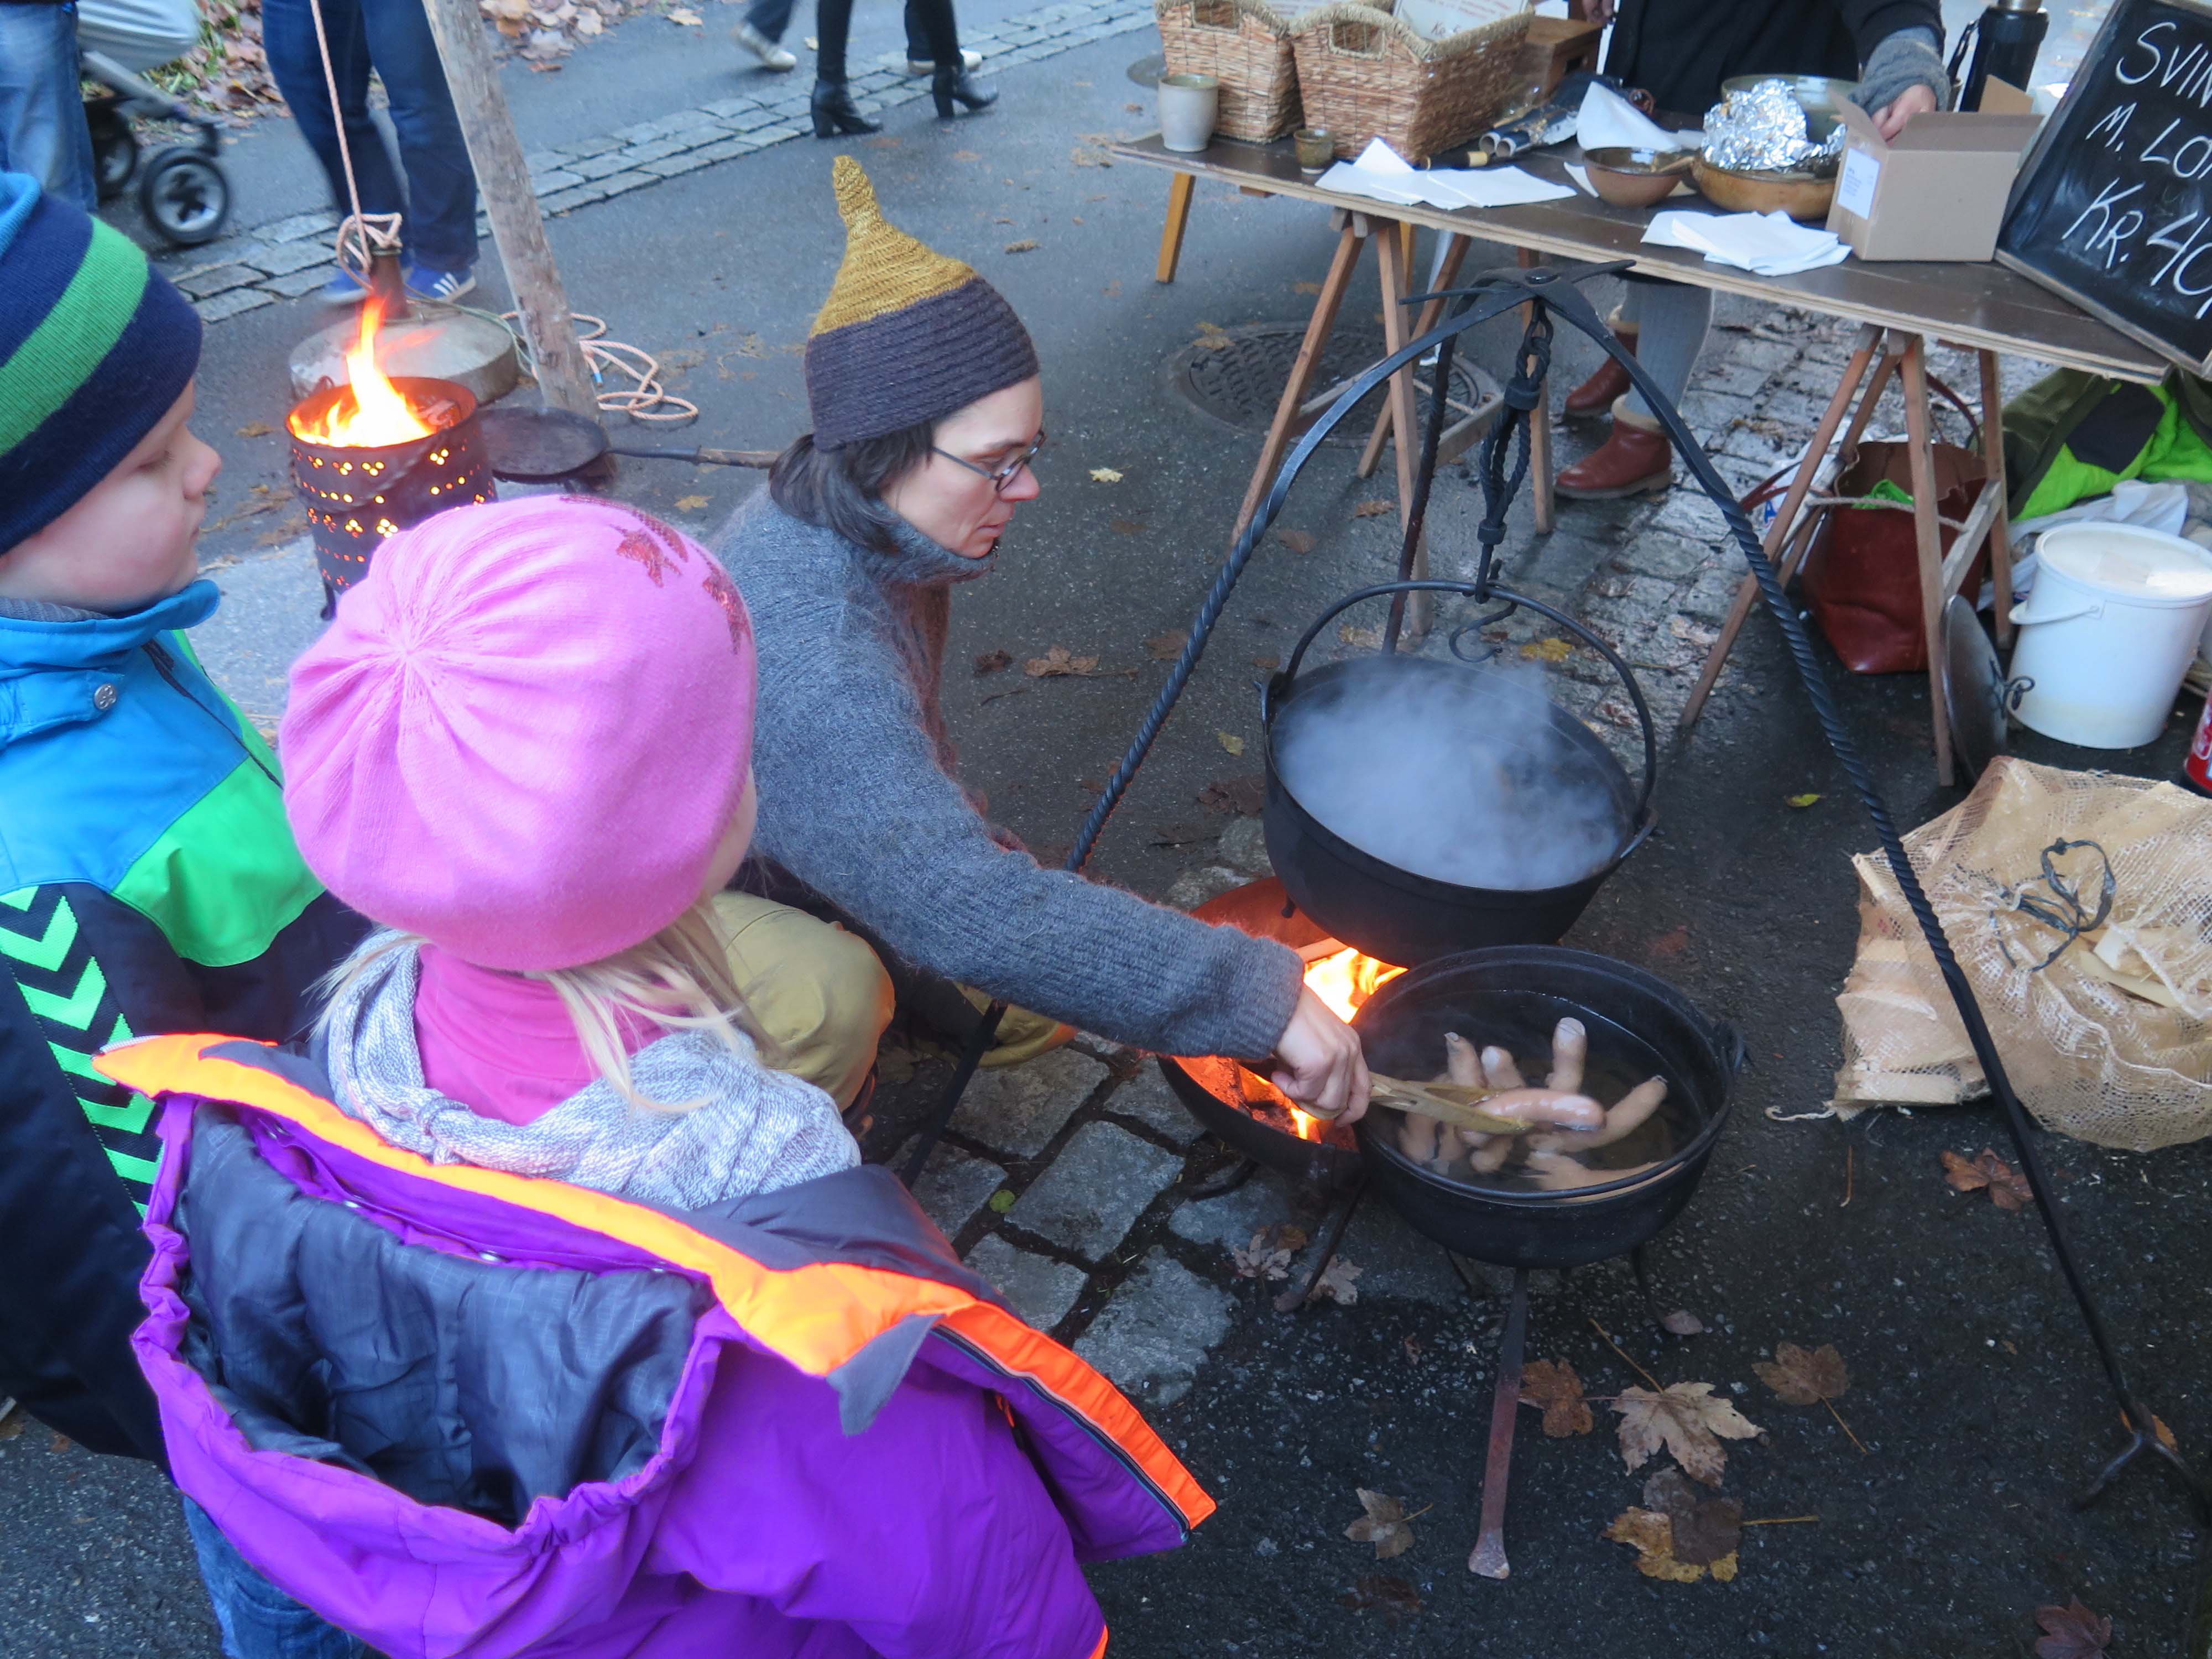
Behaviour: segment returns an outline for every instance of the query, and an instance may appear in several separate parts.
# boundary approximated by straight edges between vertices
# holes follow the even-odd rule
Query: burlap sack
[[[2102,1146],[2143,1152],[2212,1134],[2212,804],[2167,783],[2051,769],[2000,757],[1961,805],[1908,835],[1905,845],[1982,1006],[2008,1073],[2022,1100],[2045,1127]],[[1857,958],[1841,994],[1844,1057],[1833,1105],[1845,1117],[1874,1104],[1940,1104],[1986,1095],[1988,1087],[1929,953],[1881,854],[1858,855],[1862,927]]]

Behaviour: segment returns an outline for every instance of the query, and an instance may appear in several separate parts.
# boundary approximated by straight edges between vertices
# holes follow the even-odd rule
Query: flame
[[[295,412],[290,425],[294,435],[307,441],[332,447],[378,447],[392,446],[433,435],[436,428],[425,422],[377,365],[374,343],[384,311],[380,299],[373,295],[362,307],[358,344],[345,356],[350,395],[337,397],[318,422],[306,425]]]
[[[1348,1021],[1381,987],[1407,970],[1346,947],[1310,963],[1304,975],[1305,985],[1340,1018]],[[1320,1121],[1291,1104],[1290,1109],[1298,1139],[1316,1142],[1322,1137]]]

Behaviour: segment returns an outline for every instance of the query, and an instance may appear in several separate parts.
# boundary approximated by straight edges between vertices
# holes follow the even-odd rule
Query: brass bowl
[[[1834,177],[1818,177],[1808,173],[1739,171],[1711,166],[1701,155],[1692,164],[1692,179],[1698,190],[1715,204],[1727,211],[1763,213],[1781,210],[1796,221],[1824,221],[1832,204],[1837,181]]]
[[[1847,80],[1813,76],[1750,74],[1729,77],[1722,83],[1723,94],[1749,88],[1774,79],[1785,82],[1807,115],[1808,137],[1814,143],[1822,143],[1840,121],[1838,105],[1847,100],[1856,83]]]
[[[1601,199],[1616,205],[1634,208],[1652,206],[1669,195],[1686,173],[1692,159],[1690,152],[1603,146],[1583,153],[1583,165],[1591,185]]]

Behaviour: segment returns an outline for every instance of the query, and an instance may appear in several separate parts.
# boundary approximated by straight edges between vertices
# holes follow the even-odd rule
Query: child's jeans
[[[248,1565],[204,1511],[188,1498],[184,1500],[185,1513],[203,1578],[221,1628],[223,1653],[230,1659],[364,1659],[369,1650],[362,1642],[331,1626],[276,1588]]]

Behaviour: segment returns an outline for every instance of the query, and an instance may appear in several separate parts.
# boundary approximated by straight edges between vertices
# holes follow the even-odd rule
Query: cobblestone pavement
[[[799,76],[778,77],[773,93],[733,95],[534,152],[526,157],[542,213],[556,216],[791,140],[808,132],[811,84]],[[337,274],[329,240],[339,220],[332,211],[301,212],[158,260],[210,324],[314,291]],[[1131,30],[1153,15],[1147,0],[1062,0],[1001,22],[963,32],[963,46],[984,53],[994,74]],[[929,96],[927,82],[905,74],[903,51],[885,55],[851,80],[861,109],[872,113]],[[479,216],[479,235],[489,235],[489,222]]]

